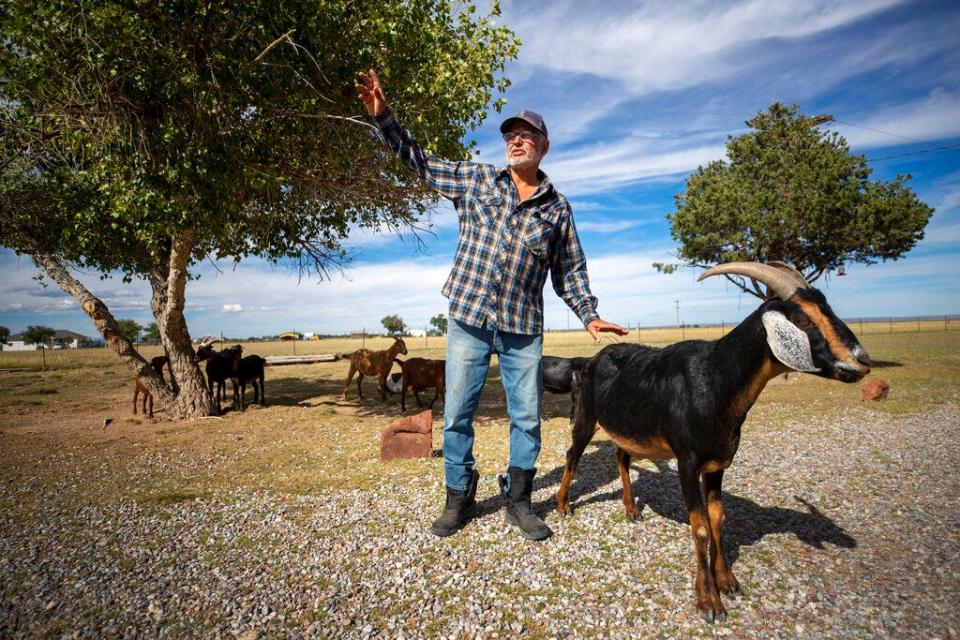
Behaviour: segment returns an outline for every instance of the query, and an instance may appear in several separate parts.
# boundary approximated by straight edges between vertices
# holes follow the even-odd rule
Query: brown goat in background
[[[153,418],[153,396],[138,376],[135,380],[135,388],[133,400],[133,414],[137,415],[137,404],[138,396],[143,393],[142,404],[142,413],[147,414],[147,405],[149,400],[149,417]],[[163,381],[163,367],[166,366],[169,360],[167,356],[158,356],[151,359],[151,365]]]
[[[374,351],[362,349],[341,356],[350,359],[350,367],[343,391],[343,400],[347,401],[349,386],[355,374],[359,374],[357,385],[359,399],[363,399],[361,386],[364,375],[377,376],[377,383],[380,394],[381,400],[386,400],[386,379],[389,374],[394,362],[394,358],[399,354],[406,355],[408,351],[404,342],[400,337],[394,337],[395,342],[388,350]]]
[[[401,367],[401,410],[405,411],[405,398],[408,390],[413,393],[419,407],[423,406],[418,393],[432,387],[436,389],[435,394],[429,405],[431,410],[438,397],[443,398],[445,393],[445,359],[433,360],[415,357],[405,361],[395,360]]]

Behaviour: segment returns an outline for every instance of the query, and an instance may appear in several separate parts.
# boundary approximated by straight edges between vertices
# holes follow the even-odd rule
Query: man
[[[426,183],[453,202],[460,221],[460,238],[452,270],[441,292],[450,300],[447,350],[443,448],[447,497],[443,514],[430,526],[433,534],[444,537],[462,528],[473,511],[479,474],[474,468],[472,419],[479,402],[492,353],[497,353],[510,417],[510,458],[507,473],[498,479],[507,503],[506,519],[530,539],[543,540],[552,532],[532,511],[530,499],[540,446],[540,411],[542,392],[543,287],[549,270],[555,291],[579,317],[596,342],[600,332],[627,333],[622,327],[600,319],[595,310],[597,302],[590,292],[586,265],[567,200],[557,192],[538,166],[549,148],[547,128],[539,114],[525,110],[503,122],[500,129],[506,143],[507,168],[470,162],[452,162],[425,154],[389,108],[376,70],[371,69],[355,88],[392,151]]]

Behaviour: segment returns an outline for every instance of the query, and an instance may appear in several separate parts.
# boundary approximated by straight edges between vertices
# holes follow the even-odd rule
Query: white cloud
[[[627,93],[640,95],[654,91],[675,90],[721,80],[763,64],[757,57],[745,54],[744,45],[776,39],[799,39],[847,25],[898,4],[897,0],[877,0],[852,3],[835,0],[812,2],[770,2],[763,0],[729,3],[686,2],[650,2],[628,9],[611,10],[606,3],[599,3],[592,9],[572,0],[533,12],[519,4],[507,21],[519,33],[524,44],[522,52],[525,63],[568,73],[590,74],[618,81]],[[542,28],[547,23],[555,28]]]
[[[243,312],[243,306],[239,304],[223,304],[223,311],[227,313],[238,313]]]
[[[576,223],[577,230],[581,232],[614,233],[624,231],[637,226],[643,222],[636,220],[617,220],[589,221],[590,220]]]
[[[830,127],[842,133],[852,147],[869,148],[892,146],[919,141],[930,141],[960,136],[960,93],[935,90],[925,97],[884,107],[869,114],[861,119],[850,116],[851,123],[845,122],[846,118],[839,118],[840,122]]]
[[[688,172],[703,164],[725,157],[726,149],[723,144],[706,145],[683,149],[655,149],[631,140],[624,140],[613,144],[599,145],[586,149],[578,149],[560,154],[544,164],[554,183],[562,184],[564,193],[577,196],[608,191],[630,184],[659,179]]]

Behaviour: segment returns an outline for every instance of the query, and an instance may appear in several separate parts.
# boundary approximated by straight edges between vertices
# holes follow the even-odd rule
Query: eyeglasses
[[[502,135],[505,142],[510,143],[514,141],[514,139],[518,138],[523,142],[531,142],[541,137],[541,135],[537,133],[525,130],[518,133],[516,132],[507,132]]]

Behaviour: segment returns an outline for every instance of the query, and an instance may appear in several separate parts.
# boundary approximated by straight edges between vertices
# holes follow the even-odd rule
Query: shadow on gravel
[[[789,533],[808,545],[820,549],[827,543],[844,548],[856,548],[856,540],[815,506],[800,496],[793,497],[803,508],[765,507],[745,498],[723,491],[723,500],[726,516],[724,531],[724,547],[729,560],[734,563],[739,556],[740,547],[753,544],[770,534]],[[577,508],[588,504],[604,502],[614,511],[623,510],[622,489],[595,494],[598,489],[619,478],[616,462],[616,446],[607,440],[590,444],[582,457],[570,488],[571,506],[575,513]],[[678,475],[666,462],[657,462],[657,471],[646,468],[631,467],[634,495],[642,511],[649,509],[661,516],[684,525],[688,523],[688,515],[683,502]],[[561,465],[535,480],[535,490],[558,485],[564,472]],[[542,515],[556,508],[553,497],[545,501],[533,504],[536,512]]]

